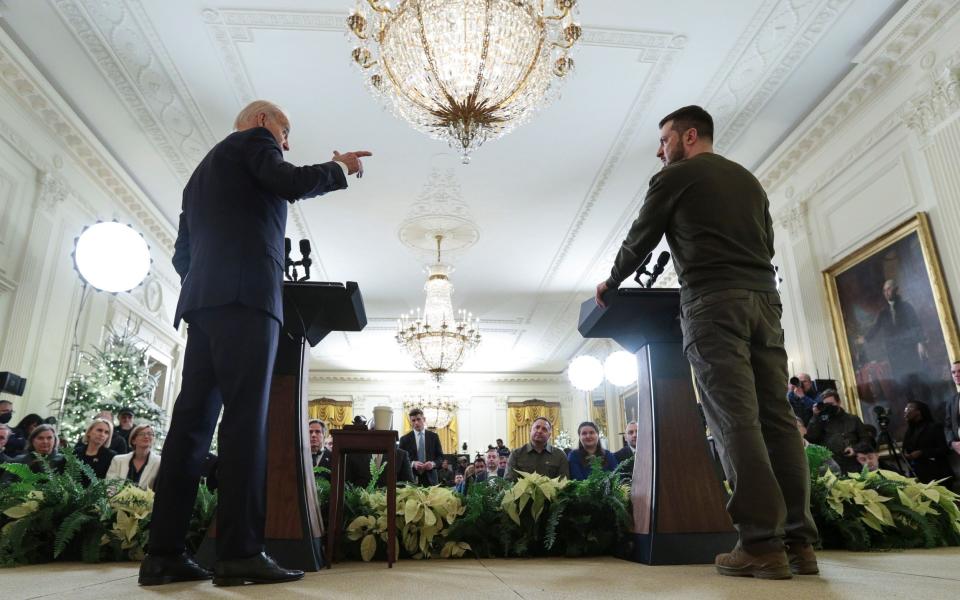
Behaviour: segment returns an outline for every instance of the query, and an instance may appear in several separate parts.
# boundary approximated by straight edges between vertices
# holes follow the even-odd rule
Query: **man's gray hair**
[[[286,114],[284,110],[275,103],[265,100],[255,100],[243,108],[236,117],[234,123],[234,130],[240,130],[257,115],[261,113],[266,113],[271,115]]]

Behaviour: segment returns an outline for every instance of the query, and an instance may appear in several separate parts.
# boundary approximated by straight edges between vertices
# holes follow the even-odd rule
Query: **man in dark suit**
[[[437,468],[443,458],[443,451],[439,437],[436,433],[426,429],[423,411],[415,407],[408,415],[413,430],[409,432],[400,438],[400,448],[406,451],[411,458],[415,479],[419,485],[430,486],[438,484]]]
[[[619,464],[634,457],[636,451],[636,447],[638,432],[638,425],[636,421],[630,421],[627,425],[624,434],[626,444],[614,454]],[[626,473],[629,477],[632,473],[632,470]]]
[[[960,393],[956,393],[947,401],[946,410],[946,438],[950,447],[955,454],[960,455]],[[956,361],[951,366],[951,373],[955,386],[960,386],[960,361]]]
[[[142,586],[212,577],[185,554],[184,541],[204,460],[222,407],[224,411],[219,430],[217,541],[214,585],[279,582],[302,578],[303,572],[283,569],[264,553],[266,451],[268,395],[282,318],[282,290],[287,203],[347,187],[346,175],[363,172],[359,158],[369,152],[334,153],[334,159],[328,163],[298,167],[284,161],[282,152],[289,149],[290,121],[280,108],[267,101],[255,101],[242,110],[235,121],[235,131],[211,149],[196,169],[185,187],[173,263],[183,283],[173,325],[184,319],[189,325],[181,392],[175,404],[157,482],[150,534],[150,553],[141,565],[139,581]]]

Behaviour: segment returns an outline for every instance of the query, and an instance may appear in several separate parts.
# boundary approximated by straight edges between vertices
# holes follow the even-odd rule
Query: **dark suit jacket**
[[[617,460],[619,464],[628,459],[633,458],[635,453],[628,446],[625,446],[613,454]]]
[[[347,187],[342,168],[334,162],[298,167],[284,161],[280,147],[267,128],[254,128],[231,134],[211,149],[194,172],[184,190],[173,264],[183,283],[174,319],[175,328],[185,313],[199,309],[237,303],[247,307],[262,310],[282,322],[281,292],[284,266],[284,236],[288,203]]]
[[[370,481],[370,461],[373,456],[369,453],[351,453],[345,455],[345,481],[361,487],[366,487]],[[415,481],[408,453],[397,447],[395,466],[398,484],[406,482],[411,484]],[[386,475],[382,473],[377,483],[377,487],[386,487]]]
[[[438,480],[437,471],[443,459],[443,449],[438,435],[434,432],[424,429],[424,439],[425,461],[431,461],[435,463],[435,469],[426,471],[421,474],[413,473],[418,480],[421,485],[438,485]],[[416,440],[415,431],[412,430],[400,438],[399,447],[407,452],[412,462],[418,460],[417,444]]]
[[[960,429],[960,410],[958,410],[958,402],[960,402],[960,394],[954,394],[948,402],[946,408],[946,417],[945,421],[946,435],[946,440],[948,443],[960,441],[960,435],[958,435],[958,429]]]

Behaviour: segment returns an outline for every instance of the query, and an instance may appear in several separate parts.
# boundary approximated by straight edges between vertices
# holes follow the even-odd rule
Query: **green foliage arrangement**
[[[56,559],[77,560],[93,563],[105,560],[141,560],[147,544],[154,497],[153,490],[144,490],[126,480],[99,480],[91,468],[68,453],[64,458],[62,473],[54,469],[46,458],[38,458],[40,469],[35,473],[27,464],[0,464],[0,473],[9,473],[14,481],[0,487],[0,567],[49,562]],[[216,495],[201,484],[188,536],[188,547],[196,551],[212,518],[216,505]]]
[[[829,471],[812,479],[811,509],[821,534],[821,544],[826,548],[842,548],[852,550],[885,550],[895,548],[925,548],[960,545],[960,511],[957,494],[934,482],[924,484],[888,470],[869,471],[865,469],[860,473],[841,478]]]
[[[207,530],[213,520],[217,505],[218,497],[216,491],[212,491],[206,486],[206,481],[202,480],[199,486],[192,513],[185,542],[186,547],[191,553],[196,554],[206,535]]]
[[[474,555],[481,558],[491,558],[504,555],[501,534],[506,529],[508,537],[512,527],[504,521],[510,519],[499,509],[506,491],[513,485],[501,478],[494,478],[468,487],[466,494],[461,496],[464,509],[462,514],[451,524],[447,537],[448,543],[467,544]]]
[[[630,528],[631,521],[629,487],[621,483],[621,468],[610,472],[604,471],[599,460],[594,460],[588,478],[581,481],[571,481],[562,488],[555,501],[551,503],[545,534],[545,548],[553,553],[573,557],[614,553],[616,546],[621,545]]]

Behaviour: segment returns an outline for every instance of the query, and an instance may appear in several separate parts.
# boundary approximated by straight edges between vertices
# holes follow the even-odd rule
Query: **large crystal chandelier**
[[[374,92],[387,98],[394,111],[420,131],[446,141],[468,161],[470,153],[488,139],[497,139],[528,118],[534,111],[549,102],[554,81],[565,76],[574,66],[568,52],[583,33],[572,14],[578,0],[550,0],[554,9],[547,9],[545,0],[400,0],[394,9],[381,0],[360,0],[346,22],[361,43],[351,52],[355,63],[368,72],[367,82]]]
[[[457,412],[458,405],[456,401],[447,396],[440,396],[429,395],[423,396],[410,397],[403,402],[404,413],[406,413],[415,408],[419,408],[424,412],[425,426],[431,429],[442,429],[448,426]]]
[[[453,287],[449,279],[452,267],[441,262],[441,249],[442,235],[436,235],[437,249],[437,263],[429,267],[429,277],[424,287],[426,298],[424,310],[402,315],[398,321],[397,342],[413,359],[416,368],[429,373],[438,384],[446,374],[459,368],[469,352],[480,343],[479,320],[462,309],[455,313],[452,304]]]

